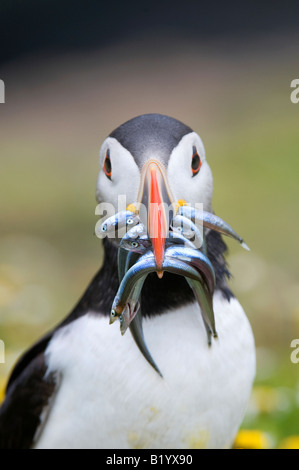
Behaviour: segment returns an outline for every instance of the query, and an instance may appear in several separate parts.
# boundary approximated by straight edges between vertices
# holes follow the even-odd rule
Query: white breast
[[[148,347],[162,373],[163,379],[153,370],[140,353],[129,331],[122,338],[118,323],[110,325],[108,319],[92,314],[82,317],[62,329],[54,336],[47,349],[48,371],[60,371],[61,383],[44,428],[36,445],[37,448],[161,448],[219,448],[231,446],[234,437],[243,418],[255,373],[255,352],[252,331],[242,308],[235,298],[228,302],[217,292],[214,297],[214,307],[218,337],[209,348],[198,306],[194,304],[144,321],[144,333]]]

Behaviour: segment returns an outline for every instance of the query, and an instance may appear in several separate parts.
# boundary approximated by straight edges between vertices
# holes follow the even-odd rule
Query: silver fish
[[[125,210],[126,211],[121,211],[114,215],[106,219],[100,226],[98,232],[97,230],[97,235],[103,238],[106,236],[110,238],[118,238],[124,235],[127,229],[132,227],[139,223],[140,219],[138,215],[131,211]]]
[[[166,248],[170,246],[187,246],[195,249],[195,247],[194,243],[187,238],[180,232],[175,232],[169,231],[168,236],[166,240],[165,245]]]
[[[134,265],[137,260],[139,259],[140,255],[137,253],[125,250],[126,249],[119,248],[118,253],[118,273],[119,281],[120,283],[125,274],[130,267]]]
[[[139,279],[136,283],[129,298],[125,307],[120,317],[121,324],[120,327],[121,333],[123,336],[127,329],[136,315],[140,306],[139,298],[140,298],[141,291],[147,275],[146,275]]]
[[[211,334],[215,338],[219,337],[218,336],[216,331],[214,314],[212,302],[212,298],[209,293],[206,289],[204,284],[197,282],[190,278],[186,278],[188,283],[191,288],[200,307],[203,319],[206,329],[208,337],[208,342],[210,346],[211,342]]]
[[[140,278],[149,273],[155,271],[156,267],[154,256],[152,254],[151,260],[140,258],[125,274],[121,282],[114,300],[111,311],[110,318],[110,322],[113,323],[122,313],[133,289],[135,284]]]
[[[242,238],[234,231],[230,225],[225,222],[219,217],[214,214],[204,211],[197,210],[193,207],[189,206],[181,206],[179,209],[179,214],[189,218],[196,223],[196,219],[202,221],[204,227],[206,227],[219,232],[236,240],[240,243],[243,248],[249,251],[249,248]]]
[[[135,253],[144,254],[149,250],[152,250],[152,244],[150,239],[147,234],[143,234],[140,236],[134,237],[130,237],[130,231],[129,230],[125,236],[122,239],[119,246],[123,249],[135,252]],[[195,248],[194,243],[189,240],[182,233],[169,231],[168,237],[165,242],[165,247],[183,245],[189,246],[191,248]]]
[[[192,289],[201,309],[203,319],[207,332],[209,345],[211,343],[211,333],[216,338],[215,322],[212,304],[212,298],[215,282],[215,277],[213,268],[207,257],[202,253],[197,250],[178,246],[173,246],[166,250],[165,259],[163,265],[163,269],[177,274],[184,275],[187,281]],[[115,302],[113,306],[115,310],[111,311],[111,323],[120,317],[121,331],[123,335],[137,313],[139,306],[138,300],[145,280],[149,272],[144,273],[146,267],[148,271],[153,272],[156,268],[153,253],[148,253],[140,259],[142,266],[137,268],[137,272],[143,272],[142,278],[138,279],[130,293],[126,289],[131,289],[126,285],[120,286]],[[203,279],[200,273],[195,274],[194,270],[188,270],[188,262],[192,267],[196,266],[204,275]],[[121,312],[116,315],[116,310],[120,304],[125,305]],[[148,356],[149,352],[145,344],[140,343],[141,348],[146,348]],[[132,271],[128,274],[136,277],[136,273]],[[133,268],[137,267],[134,264]]]
[[[120,318],[120,328],[122,335],[129,328],[138,347],[146,359],[158,373],[162,376],[146,345],[143,333],[140,300],[141,291],[148,273],[156,271],[156,264],[152,249],[151,241],[143,225],[139,223],[126,233],[120,242],[118,261],[120,285],[111,309],[110,322],[113,322],[116,318]],[[215,274],[209,259],[200,251],[196,249],[195,244],[187,238],[183,229],[180,233],[170,231],[165,243],[166,250],[163,265],[163,270],[184,276],[192,289],[200,307],[208,338],[208,344],[211,344],[211,336],[217,337],[212,301],[212,297],[215,286]],[[197,235],[196,243],[200,241],[198,229],[191,219],[186,219],[187,215],[177,214],[172,230],[183,224]],[[212,214],[204,213],[205,226],[213,222],[219,231],[220,221],[222,234],[226,230],[230,231],[229,235],[236,239],[235,232],[219,218],[210,219]]]
[[[139,349],[145,358],[158,374],[163,378],[162,374],[157,366],[150,353],[145,342],[142,325],[142,317],[140,309],[139,309],[136,315],[133,319],[130,325],[130,331]]]
[[[143,254],[152,247],[150,238],[148,237],[147,232],[143,224],[141,223],[131,229],[124,235],[119,244],[120,248],[138,253]]]
[[[203,275],[202,283],[186,277],[187,281],[192,289],[197,300],[201,308],[203,318],[207,331],[209,345],[211,333],[216,336],[214,315],[211,301],[208,300],[212,298],[215,286],[215,275],[213,267],[209,260],[204,254],[197,250],[186,247],[178,246],[172,246],[166,249],[165,258],[173,258],[174,261],[178,259],[187,263],[192,266],[197,268]],[[123,319],[123,328],[127,328],[130,323],[130,318],[133,313],[134,316],[134,308],[139,297],[146,276],[137,282],[138,288],[135,287],[121,316],[124,316],[126,311],[127,320]],[[152,255],[148,255],[146,259],[152,259]]]
[[[141,257],[127,272],[121,282],[113,303],[111,311],[111,320],[112,322],[122,314],[134,286],[137,281],[143,276],[156,271],[156,262],[153,253],[147,254]],[[184,276],[202,282],[202,276],[195,268],[182,261],[165,257],[162,265],[163,271],[167,271],[176,274]]]
[[[186,263],[199,270],[202,275],[207,286],[210,294],[212,296],[214,292],[216,281],[214,269],[209,259],[201,251],[193,249],[188,247],[176,246],[172,246],[167,248],[165,254],[165,258],[173,258],[174,260],[178,259]]]
[[[179,214],[178,214],[173,217],[171,223],[171,227],[176,231],[183,234],[187,239],[191,240],[195,247],[198,249],[202,248],[205,252],[205,247],[204,236],[201,232],[197,225],[189,218]]]
[[[138,299],[133,309],[134,313],[130,322],[125,310],[120,317],[120,329],[122,334],[124,334],[127,328],[127,324],[129,323],[129,329],[136,344],[140,351],[148,362],[162,378],[162,375],[151,355],[145,342],[142,325],[142,317],[139,298],[140,296],[140,291],[138,294],[138,288],[141,291],[146,276],[138,281],[133,289],[131,300]],[[118,265],[119,281],[121,282],[126,273],[136,262],[140,256],[139,254],[131,251],[124,250],[119,248],[118,253]]]

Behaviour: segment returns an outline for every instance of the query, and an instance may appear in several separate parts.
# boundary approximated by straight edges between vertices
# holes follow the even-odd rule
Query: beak
[[[165,246],[165,241],[168,236],[169,219],[173,217],[174,200],[168,182],[165,169],[161,162],[150,158],[143,167],[141,175],[141,182],[138,196],[139,214],[141,220],[147,228],[148,234],[151,240],[157,268],[157,273],[160,279],[163,275],[163,271],[162,267],[164,258]]]

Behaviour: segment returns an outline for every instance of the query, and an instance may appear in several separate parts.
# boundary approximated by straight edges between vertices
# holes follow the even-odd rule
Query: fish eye
[[[109,179],[111,180],[112,168],[110,156],[110,151],[111,150],[107,149],[106,155],[103,168],[104,170],[104,172]]]
[[[199,171],[202,163],[199,155],[198,154],[197,150],[195,146],[193,146],[193,152],[191,166],[193,176],[195,176]]]

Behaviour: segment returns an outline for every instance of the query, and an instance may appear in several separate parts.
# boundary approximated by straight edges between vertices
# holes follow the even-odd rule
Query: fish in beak
[[[199,224],[207,229],[212,229],[238,240],[244,248],[248,249],[243,239],[225,222],[213,214],[203,211],[199,211],[187,205],[186,200],[175,201],[169,186],[165,168],[161,162],[151,159],[143,165],[137,202],[127,207],[127,211],[120,213],[105,221],[105,232],[109,232],[116,226],[117,230],[123,227],[129,229],[119,242],[118,259],[119,288],[113,303],[110,316],[110,323],[114,323],[115,319],[120,319],[120,327],[122,335],[129,328],[138,347],[145,358],[162,378],[162,375],[150,353],[145,341],[142,326],[142,320],[141,291],[146,278],[151,273],[156,272],[159,278],[163,277],[164,271],[184,277],[192,290],[201,310],[202,318],[207,332],[208,344],[211,345],[211,337],[217,338],[217,334],[213,309],[213,296],[216,283],[216,279],[213,266],[208,258],[204,232],[199,231]],[[187,238],[191,233],[193,242]]]

